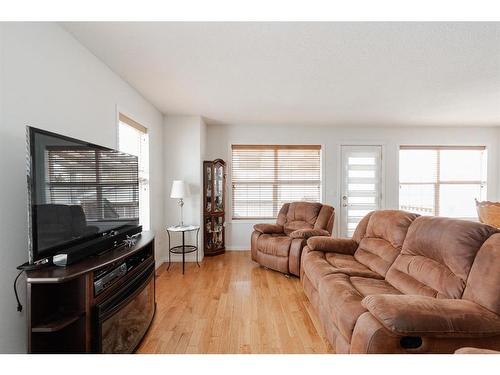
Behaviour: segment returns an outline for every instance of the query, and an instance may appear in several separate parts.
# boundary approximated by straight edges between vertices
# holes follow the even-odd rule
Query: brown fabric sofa
[[[331,236],[334,220],[334,211],[333,207],[319,203],[301,202],[285,203],[279,213],[277,219],[276,224],[258,224],[254,226],[254,231],[251,237],[251,255],[253,260],[262,265],[271,269],[287,274],[299,275],[301,256],[303,248],[306,244],[307,239],[312,236]]]
[[[476,346],[489,349],[500,349],[500,234],[498,230],[487,225],[463,220],[435,217],[423,217],[403,211],[383,210],[372,212],[362,219],[351,239],[344,239],[313,237],[308,240],[302,256],[301,279],[305,292],[318,314],[324,328],[327,338],[337,353],[452,353],[463,346]]]

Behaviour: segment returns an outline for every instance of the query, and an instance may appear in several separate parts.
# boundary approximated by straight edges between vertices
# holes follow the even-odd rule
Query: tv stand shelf
[[[37,324],[31,327],[31,331],[34,333],[47,333],[56,332],[60,330],[65,328],[75,322],[79,319],[84,316],[85,312],[82,311],[77,313],[57,313],[53,315],[48,317],[46,321]]]
[[[154,265],[154,234],[150,232],[143,232],[134,246],[115,248],[100,255],[96,255],[72,265],[64,267],[51,266],[27,272],[27,309],[28,331],[28,353],[85,353],[100,352],[96,343],[96,331],[97,323],[96,306],[108,297],[116,294],[122,286],[135,278],[149,266]],[[94,276],[107,269],[112,269],[134,257],[145,257],[143,262],[130,270],[101,294],[94,296]]]

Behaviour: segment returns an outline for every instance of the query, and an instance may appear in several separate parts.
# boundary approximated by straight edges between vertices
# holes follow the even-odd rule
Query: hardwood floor
[[[287,277],[279,273],[261,267],[251,261],[249,252],[233,251],[214,257],[205,257],[199,269],[194,263],[187,264],[185,276],[181,272],[181,264],[175,262],[167,273],[165,263],[157,270],[156,291],[157,309],[155,318],[149,331],[138,350],[139,353],[331,353],[332,349],[324,338],[317,318],[303,291],[298,278]]]

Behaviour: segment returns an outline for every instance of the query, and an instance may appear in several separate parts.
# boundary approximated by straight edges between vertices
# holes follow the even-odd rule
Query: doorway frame
[[[336,199],[336,203],[339,210],[339,219],[336,225],[336,232],[339,237],[343,236],[341,224],[344,218],[344,215],[342,207],[342,197],[344,181],[344,173],[342,157],[342,147],[357,147],[370,146],[374,147],[376,146],[381,147],[380,174],[381,178],[380,189],[381,196],[380,201],[380,209],[386,209],[386,170],[387,150],[387,146],[386,142],[360,141],[343,141],[338,144],[337,155],[337,166],[338,174],[337,187],[338,195]]]

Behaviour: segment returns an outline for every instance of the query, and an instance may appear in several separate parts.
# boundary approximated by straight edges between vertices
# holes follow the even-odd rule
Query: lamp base
[[[180,221],[177,227],[181,227],[184,226],[183,219],[183,207],[184,203],[183,198],[180,198],[178,203],[180,207]]]

